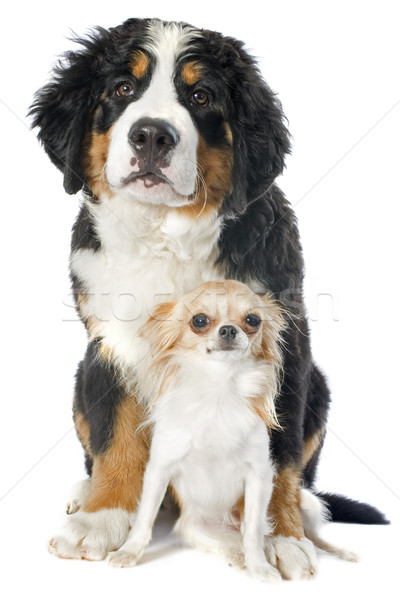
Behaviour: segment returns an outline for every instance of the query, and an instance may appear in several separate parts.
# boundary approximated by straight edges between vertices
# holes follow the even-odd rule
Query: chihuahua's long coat
[[[278,427],[274,409],[274,399],[277,392],[280,363],[279,339],[284,322],[277,304],[267,296],[260,298],[243,284],[235,281],[205,283],[178,302],[160,305],[142,330],[143,339],[148,345],[148,353],[138,374],[138,391],[149,412],[148,423],[153,426],[150,458],[145,472],[142,497],[131,534],[119,551],[110,554],[109,561],[113,566],[131,566],[138,561],[151,537],[152,526],[168,486],[172,486],[182,511],[175,527],[186,542],[195,547],[224,554],[231,563],[244,563],[252,575],[266,580],[280,580],[280,574],[265,558],[264,539],[271,531],[267,518],[268,504],[272,493],[274,468],[270,457],[268,427]]]

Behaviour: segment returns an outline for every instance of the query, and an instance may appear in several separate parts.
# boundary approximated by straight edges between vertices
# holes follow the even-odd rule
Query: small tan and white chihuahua
[[[144,477],[142,495],[134,523],[127,541],[118,551],[110,553],[108,561],[114,567],[132,567],[141,557],[150,539],[154,521],[169,484],[173,490],[181,511],[175,528],[185,541],[194,547],[223,554],[231,564],[245,565],[252,576],[270,581],[280,581],[280,573],[265,559],[264,538],[272,531],[267,519],[267,510],[273,487],[274,468],[270,457],[268,428],[279,427],[273,402],[278,391],[281,363],[280,334],[285,325],[279,305],[268,296],[258,297],[245,284],[229,280],[205,283],[178,301],[160,304],[140,332],[148,349],[137,373],[139,399],[148,409],[148,423],[153,427],[150,456]]]

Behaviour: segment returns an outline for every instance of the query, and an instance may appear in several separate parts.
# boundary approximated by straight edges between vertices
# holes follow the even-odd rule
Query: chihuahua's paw
[[[261,563],[254,565],[248,567],[249,574],[254,578],[260,581],[271,583],[278,583],[282,581],[282,578],[280,572],[266,561]]]
[[[134,553],[129,552],[121,550],[109,553],[107,560],[107,564],[115,568],[123,568],[132,567],[136,565],[140,557],[140,556]]]

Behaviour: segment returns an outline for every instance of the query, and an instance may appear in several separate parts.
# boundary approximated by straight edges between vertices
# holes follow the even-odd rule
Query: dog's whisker
[[[204,199],[202,207],[200,211],[196,216],[196,218],[199,218],[204,211],[207,204],[207,199],[208,189],[206,181],[201,171],[202,171],[201,167],[199,164],[198,172],[198,176],[200,180],[200,182],[204,190]]]

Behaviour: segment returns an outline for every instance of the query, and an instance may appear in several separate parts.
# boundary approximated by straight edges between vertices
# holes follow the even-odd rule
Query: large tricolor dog
[[[131,19],[116,28],[95,30],[55,68],[52,80],[38,92],[31,111],[39,137],[54,164],[64,173],[64,189],[71,195],[83,189],[81,209],[73,229],[70,268],[77,309],[90,337],[86,354],[78,368],[74,404],[74,422],[86,455],[86,465],[90,478],[61,531],[53,539],[51,547],[59,556],[101,560],[125,542],[140,495],[149,446],[148,434],[142,426],[144,410],[135,397],[135,373],[145,351],[136,334],[156,305],[177,299],[208,280],[235,279],[248,285],[256,294],[270,293],[290,311],[292,320],[284,334],[284,376],[276,407],[281,427],[271,432],[271,448],[277,472],[270,508],[278,566],[285,577],[294,578],[313,571],[300,508],[300,489],[313,487],[318,458],[324,437],[330,395],[324,378],[311,357],[309,334],[302,297],[303,263],[295,215],[274,180],[281,173],[291,145],[280,103],[261,77],[253,58],[245,51],[241,42],[211,31],[199,30],[181,23]],[[384,523],[384,517],[372,507],[324,494],[333,519]]]

